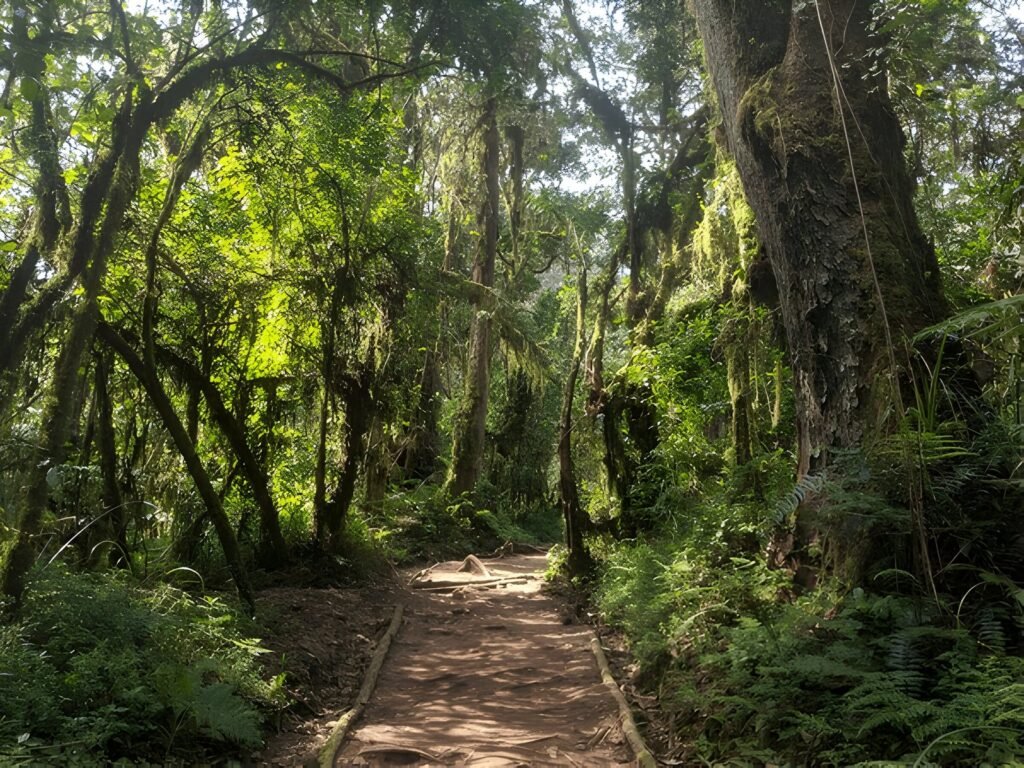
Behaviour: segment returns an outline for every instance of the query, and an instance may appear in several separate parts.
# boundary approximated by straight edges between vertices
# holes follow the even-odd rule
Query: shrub
[[[119,573],[74,573],[56,564],[34,574],[17,622],[0,629],[0,760],[55,761],[63,763],[89,759],[199,757],[208,746],[247,748],[260,746],[263,713],[283,705],[283,679],[264,680],[255,661],[263,649],[244,633],[243,621],[218,597],[195,598],[166,584],[146,589]]]

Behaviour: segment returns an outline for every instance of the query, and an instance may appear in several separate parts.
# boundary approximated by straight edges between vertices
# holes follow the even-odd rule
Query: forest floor
[[[349,708],[361,685],[379,638],[389,623],[398,592],[397,585],[386,583],[380,585],[346,588],[278,587],[260,590],[257,596],[259,620],[263,626],[263,646],[270,652],[261,658],[270,674],[285,673],[285,689],[292,704],[277,723],[280,732],[270,737],[264,750],[251,756],[257,765],[280,766],[302,765],[315,757],[318,747],[326,739],[339,715]]]
[[[261,596],[272,608],[266,647],[278,651],[290,646],[284,665],[292,695],[302,703],[283,724],[283,730],[256,759],[266,765],[301,765],[315,755],[334,723],[354,698],[365,668],[397,602],[405,606],[405,619],[392,645],[372,699],[339,752],[336,765],[389,766],[628,766],[633,758],[619,728],[618,708],[602,681],[589,645],[594,630],[578,621],[570,602],[543,589],[544,554],[519,555],[480,561],[485,571],[459,572],[460,562],[444,563],[420,573],[412,585],[409,571],[398,583],[366,589],[268,590]]]

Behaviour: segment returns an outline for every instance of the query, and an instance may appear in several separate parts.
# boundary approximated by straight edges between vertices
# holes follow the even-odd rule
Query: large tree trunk
[[[901,155],[904,139],[873,52],[882,45],[868,33],[873,3],[862,0],[756,3],[727,0],[691,0],[721,110],[726,143],[734,156],[776,279],[796,390],[800,475],[812,472],[828,463],[830,450],[857,445],[884,419],[887,406],[899,397],[897,361],[905,338],[947,314],[934,251],[921,231],[912,204],[912,186]]]
[[[481,474],[483,463],[486,418],[489,399],[492,319],[480,304],[475,306],[470,332],[469,351],[464,403],[456,423],[453,439],[453,461],[447,488],[448,495],[454,497],[473,490]],[[488,288],[493,287],[498,239],[498,221],[500,201],[499,174],[499,137],[496,112],[496,99],[492,96],[487,103],[485,118],[484,167],[486,186],[486,199],[482,212],[484,241],[473,266],[472,281]]]
[[[583,537],[586,514],[581,505],[572,452],[573,411],[575,392],[584,352],[585,315],[587,299],[587,274],[585,268],[581,268],[577,286],[576,334],[573,354],[564,387],[559,425],[558,459],[559,463],[559,500],[565,527],[565,540],[568,553],[566,566],[570,575],[579,575],[585,572],[590,564],[590,558],[585,546]]]

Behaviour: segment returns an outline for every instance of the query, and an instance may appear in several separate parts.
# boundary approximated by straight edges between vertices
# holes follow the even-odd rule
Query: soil
[[[465,567],[459,562],[443,563],[419,574],[405,573],[401,584],[367,589],[270,589],[260,593],[261,611],[266,615],[268,658],[273,672],[285,668],[289,693],[297,701],[284,716],[282,730],[261,753],[252,756],[258,766],[311,765],[335,721],[352,705],[377,641],[384,632],[397,602],[405,604],[405,620],[393,643],[371,700],[339,751],[336,766],[592,766],[596,768],[631,765],[632,756],[620,730],[617,706],[602,682],[589,646],[593,630],[580,622],[565,600],[542,590],[543,553],[483,559]]]
[[[260,618],[264,626],[263,645],[269,652],[261,659],[270,674],[285,673],[285,687],[292,704],[281,716],[278,733],[272,736],[263,750],[250,756],[257,766],[295,766],[313,759],[340,714],[349,708],[357,693],[379,637],[388,624],[396,597],[394,587],[302,588],[283,587],[263,590],[256,596]]]

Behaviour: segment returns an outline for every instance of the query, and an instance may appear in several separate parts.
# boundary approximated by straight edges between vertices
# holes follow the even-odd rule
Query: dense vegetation
[[[637,685],[656,696],[672,732],[665,749],[687,764],[1024,764],[1024,445],[1021,380],[1024,299],[1024,20],[1013,0],[617,0],[194,1],[34,0],[0,4],[0,627],[0,762],[88,764],[109,759],[206,759],[251,750],[286,702],[281,680],[257,664],[258,585],[300,567],[328,582],[355,581],[384,559],[406,562],[494,547],[509,539],[555,542],[553,569],[588,591],[604,619],[623,632],[638,662]]]

